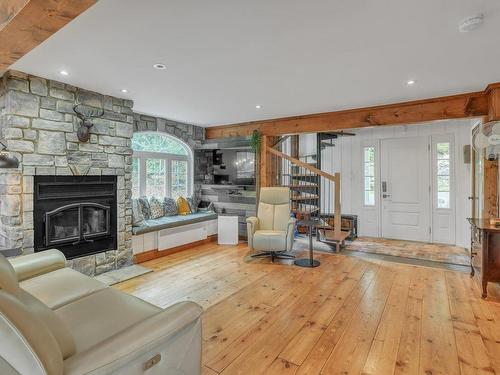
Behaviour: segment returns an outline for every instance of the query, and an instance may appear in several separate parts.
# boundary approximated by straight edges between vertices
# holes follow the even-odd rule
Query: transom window
[[[160,197],[167,196],[175,199],[180,196],[186,196],[191,194],[192,186],[192,160],[190,148],[180,140],[167,134],[148,132],[134,134],[132,141],[133,156],[132,167],[132,197],[147,196],[155,196]]]

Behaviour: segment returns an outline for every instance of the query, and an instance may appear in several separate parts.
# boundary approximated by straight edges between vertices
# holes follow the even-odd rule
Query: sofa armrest
[[[202,307],[192,302],[181,302],[170,307],[120,332],[85,351],[72,356],[64,361],[64,375],[83,374],[143,374],[149,365],[153,365],[153,374],[165,374],[176,373],[199,375],[201,371],[201,347],[202,343],[201,326]]]
[[[259,224],[259,219],[256,217],[248,217],[246,220],[247,224],[248,225],[246,226],[251,228],[251,234],[253,235],[257,229]]]
[[[256,217],[249,217],[246,219],[247,225],[247,237],[248,245],[250,249],[253,249],[253,236],[258,227],[259,223],[259,219]]]
[[[13,267],[18,277],[18,281],[22,281],[31,278],[63,268],[66,266],[66,259],[63,253],[55,249],[24,255],[13,258],[8,258]]]
[[[287,236],[286,243],[287,251],[291,251],[293,248],[293,244],[295,232],[295,225],[297,220],[294,218],[290,218],[287,224]]]

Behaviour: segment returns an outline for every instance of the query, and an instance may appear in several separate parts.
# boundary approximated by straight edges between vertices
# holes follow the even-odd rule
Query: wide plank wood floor
[[[210,243],[144,263],[155,271],[114,286],[161,307],[185,300],[197,302],[204,307],[203,326],[203,374],[399,374],[449,375],[458,374],[500,374],[500,294],[496,288],[490,288],[491,298],[482,301],[479,291],[466,273],[323,253],[317,255],[322,265],[314,269],[306,269],[283,263],[272,264],[267,260],[248,259],[250,252],[244,244],[232,247]]]

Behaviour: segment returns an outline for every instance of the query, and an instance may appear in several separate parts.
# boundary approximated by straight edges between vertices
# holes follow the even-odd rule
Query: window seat
[[[182,215],[166,216],[156,219],[146,220],[146,225],[134,227],[132,229],[133,234],[136,235],[157,231],[164,229],[172,228],[196,223],[213,220],[217,219],[217,213],[211,212],[199,212],[193,213],[186,215]]]
[[[186,215],[178,215],[163,217],[156,219],[145,220],[147,225],[133,227],[132,246],[134,254],[134,262],[139,263],[166,255],[173,252],[189,248],[192,246],[216,239],[218,231],[217,222],[217,214],[211,211],[207,212],[199,212]]]

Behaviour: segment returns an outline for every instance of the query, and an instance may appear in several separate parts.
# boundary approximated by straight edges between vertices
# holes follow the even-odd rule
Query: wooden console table
[[[488,282],[500,282],[500,228],[490,224],[488,219],[469,219],[468,220],[471,225],[471,275],[479,284],[482,290],[482,297],[487,298],[487,286]]]

